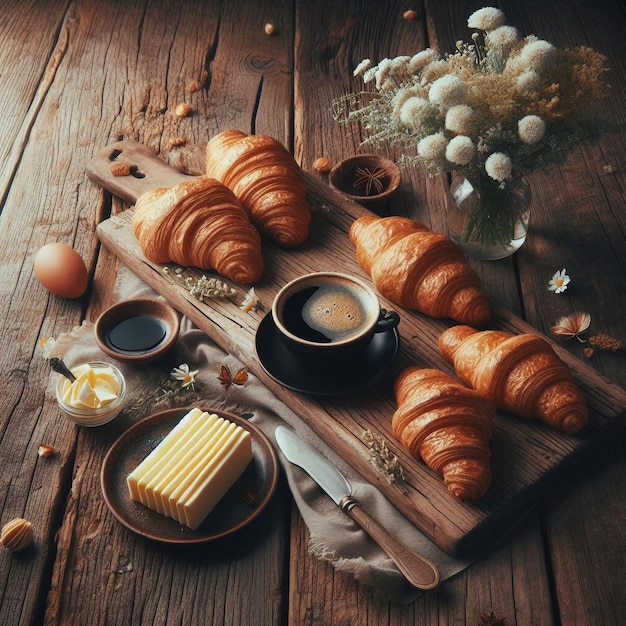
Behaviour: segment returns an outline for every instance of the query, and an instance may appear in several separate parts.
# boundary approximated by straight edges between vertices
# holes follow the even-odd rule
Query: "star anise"
[[[365,193],[367,196],[382,192],[384,188],[384,180],[388,174],[386,169],[382,167],[376,167],[373,170],[367,167],[358,167],[355,171],[357,177],[354,183],[355,188],[365,187]],[[372,194],[372,188],[374,188],[374,192]]]

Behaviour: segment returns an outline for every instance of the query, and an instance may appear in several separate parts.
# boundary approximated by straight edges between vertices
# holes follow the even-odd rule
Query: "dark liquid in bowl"
[[[283,308],[283,322],[286,328],[293,334],[305,340],[320,343],[328,343],[337,342],[359,334],[368,321],[368,317],[357,287],[353,289],[347,285],[332,283],[325,283],[304,288],[287,299]]]
[[[123,320],[108,331],[106,335],[106,342],[109,347],[118,352],[125,354],[144,354],[158,347],[167,336],[167,325],[157,318],[147,315],[140,315]]]

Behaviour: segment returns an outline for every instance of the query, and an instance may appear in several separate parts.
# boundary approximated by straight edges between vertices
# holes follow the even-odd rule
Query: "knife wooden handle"
[[[393,561],[401,572],[411,584],[420,589],[430,590],[438,586],[440,579],[439,571],[435,565],[424,557],[410,550],[403,544],[397,540],[383,527],[377,521],[370,517],[357,500],[347,495],[340,503],[341,508],[374,540]]]

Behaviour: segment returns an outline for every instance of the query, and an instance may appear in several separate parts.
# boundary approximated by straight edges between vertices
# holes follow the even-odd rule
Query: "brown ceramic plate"
[[[142,420],[123,433],[111,447],[104,460],[101,472],[101,484],[106,504],[117,519],[130,530],[148,539],[171,544],[188,544],[208,542],[228,535],[249,524],[266,507],[276,488],[279,471],[277,455],[271,443],[260,429],[239,416],[220,410],[203,408],[208,412],[214,413],[237,424],[251,433],[253,458],[246,470],[210,513],[197,530],[192,530],[165,516],[161,515],[130,498],[126,480],[128,475],[163,439],[189,410],[189,408],[165,410]]]

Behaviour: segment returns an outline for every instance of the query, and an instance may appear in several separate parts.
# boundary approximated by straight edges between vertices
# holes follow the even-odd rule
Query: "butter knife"
[[[437,567],[426,558],[412,551],[396,539],[382,526],[368,514],[353,496],[350,484],[337,468],[320,453],[305,442],[289,428],[280,425],[275,432],[277,442],[282,452],[289,461],[305,470],[345,513],[351,517],[379,546],[393,561],[401,572],[411,584],[417,588],[427,590],[434,589],[439,584],[440,576]]]

